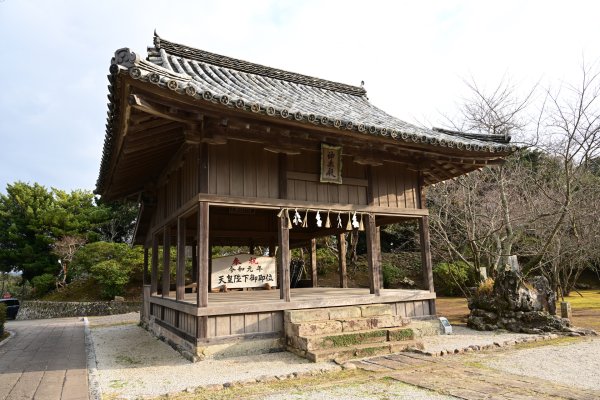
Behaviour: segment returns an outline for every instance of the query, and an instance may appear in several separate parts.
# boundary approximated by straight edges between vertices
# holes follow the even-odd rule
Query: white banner
[[[262,287],[267,283],[272,287],[277,286],[277,270],[275,257],[256,256],[248,254],[237,254],[239,255],[221,257],[212,259],[211,288],[219,288],[224,285],[228,288],[239,288]]]

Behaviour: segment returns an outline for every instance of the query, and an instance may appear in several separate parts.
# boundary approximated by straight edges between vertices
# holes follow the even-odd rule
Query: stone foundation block
[[[370,305],[366,305],[360,306],[361,312],[362,317],[367,317],[387,315],[394,315],[392,305],[388,304],[374,304]]]
[[[338,333],[342,333],[342,322],[333,320],[327,321],[312,322],[296,323],[290,323],[286,325],[286,334],[290,336],[292,335],[297,336],[310,336],[327,334]]]
[[[353,318],[359,318],[363,315],[360,307],[336,307],[329,309],[329,319],[334,320]]]
[[[349,332],[367,330],[377,328],[385,328],[399,326],[395,324],[397,324],[397,320],[394,316],[390,315],[384,315],[386,316],[381,316],[369,318],[363,318],[342,320],[342,332]]]
[[[311,321],[318,321],[329,320],[329,309],[325,308],[319,309],[293,310],[288,311],[284,311],[284,318],[285,322],[298,323],[306,322]]]

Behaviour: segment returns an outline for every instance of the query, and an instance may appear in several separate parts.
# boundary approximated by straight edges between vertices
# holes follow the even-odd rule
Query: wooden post
[[[177,259],[176,282],[176,301],[183,301],[185,296],[185,268],[186,254],[185,249],[186,243],[186,228],[185,219],[179,216],[177,223]]]
[[[151,295],[157,294],[158,282],[158,262],[159,246],[158,239],[157,235],[153,235],[152,242],[152,249],[151,272],[151,281],[150,279],[151,287]]]
[[[431,291],[429,292],[434,292],[434,286],[432,268],[432,263],[430,249],[430,240],[429,233],[428,216],[424,216],[419,219],[420,240],[421,244],[421,254],[423,273],[423,278],[425,286],[425,289]]]
[[[208,158],[208,143],[202,143],[199,147],[199,193],[208,193],[209,190],[208,185],[209,187]]]
[[[197,276],[198,268],[198,261],[197,256],[198,258],[197,249],[197,245],[195,241],[192,245],[192,281],[198,285],[198,274]]]
[[[162,284],[162,297],[169,297],[170,291],[170,226],[165,226],[163,233],[163,261]]]
[[[380,258],[377,253],[379,252],[377,236],[377,229],[375,221],[375,216],[371,214],[367,214],[367,220],[365,226],[367,246],[367,256],[369,269],[370,285],[370,293],[379,296],[380,294],[381,282],[380,278],[381,274],[381,269]]]
[[[317,254],[316,252],[317,248],[316,243],[316,239],[312,238],[314,239],[311,239],[311,258],[310,256],[311,264],[311,275],[312,287],[317,287]]]
[[[340,281],[340,288],[348,288],[347,276],[347,272],[346,255],[347,249],[346,238],[344,233],[340,233],[337,238],[338,254]]]
[[[203,201],[199,203],[198,222],[198,244],[197,248],[198,254],[198,270],[197,274],[198,278],[197,291],[197,307],[208,307],[208,301],[209,273],[209,260],[210,256],[209,241],[209,207],[208,203]],[[200,316],[199,321],[202,319]]]
[[[149,258],[149,251],[148,247],[144,246],[144,250],[143,269],[143,285],[147,285],[148,284],[148,280]]]
[[[143,287],[143,301],[142,316],[142,320],[146,322],[148,322],[150,318],[150,295],[151,289],[150,285],[144,284]]]
[[[290,293],[290,260],[289,237],[289,230],[287,226],[287,221],[285,215],[280,215],[278,223],[278,243],[279,247],[278,258],[278,263],[280,287],[280,298],[287,302],[291,302]]]

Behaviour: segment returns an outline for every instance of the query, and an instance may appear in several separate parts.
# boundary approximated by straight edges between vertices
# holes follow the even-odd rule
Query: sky
[[[473,80],[483,88],[494,88],[505,77],[524,90],[539,82],[544,87],[578,80],[582,63],[596,62],[600,57],[600,1],[401,1],[226,0],[220,1],[120,1],[0,0],[0,41],[3,55],[0,59],[0,191],[4,193],[7,184],[22,181],[70,191],[76,189],[94,190],[97,179],[105,131],[108,67],[116,49],[127,47],[145,57],[155,29],[165,39],[227,56],[358,86],[363,80],[370,101],[394,116],[419,125],[440,126],[445,116],[453,116],[468,94],[465,81]]]

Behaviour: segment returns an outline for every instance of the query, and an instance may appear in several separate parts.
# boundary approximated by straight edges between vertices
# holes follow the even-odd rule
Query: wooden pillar
[[[163,233],[163,261],[162,284],[162,297],[169,297],[170,287],[170,226],[165,226]]]
[[[143,269],[143,285],[147,285],[149,283],[148,280],[149,276],[148,272],[149,266],[149,251],[148,247],[144,246],[144,250]]]
[[[280,298],[287,302],[291,302],[290,291],[290,259],[289,236],[289,231],[287,224],[286,216],[282,214],[278,222],[278,243],[279,247],[278,258],[278,263],[280,287]]]
[[[186,228],[185,219],[179,216],[177,223],[177,258],[176,281],[176,301],[183,301],[185,296],[185,271],[186,251],[185,253],[186,245]]]
[[[431,256],[430,249],[430,241],[428,220],[428,216],[424,216],[419,219],[420,240],[421,244],[421,254],[423,273],[423,279],[425,287],[424,289],[434,293],[434,287]]]
[[[208,187],[209,185],[208,160],[208,156],[209,152],[207,143],[202,143],[199,147],[199,171],[198,169],[199,174],[198,178],[199,190],[200,193],[208,193],[209,189]]]
[[[208,306],[209,271],[209,260],[210,256],[209,241],[209,207],[208,203],[203,201],[199,203],[198,222],[198,244],[197,248],[198,256],[198,269],[197,274],[198,278],[197,291],[197,308]]]
[[[197,245],[195,241],[192,245],[192,281],[198,285],[198,273],[197,275],[198,269],[198,264]]]
[[[340,233],[337,238],[339,268],[340,282],[340,288],[348,288],[347,275],[346,253],[347,251],[346,238],[344,233]]]
[[[381,275],[381,269],[380,258],[378,254],[379,250],[377,235],[378,232],[375,221],[375,216],[371,214],[367,214],[367,220],[365,226],[367,246],[367,253],[370,282],[370,293],[378,296],[380,295],[381,281],[380,279]]]
[[[159,249],[158,236],[153,234],[152,243],[152,249],[151,272],[151,277],[150,281],[151,287],[151,295],[157,294],[158,282],[158,263]]]
[[[310,257],[311,263],[311,275],[312,287],[317,287],[317,252],[316,239],[312,238],[314,239],[311,239],[311,253]]]

